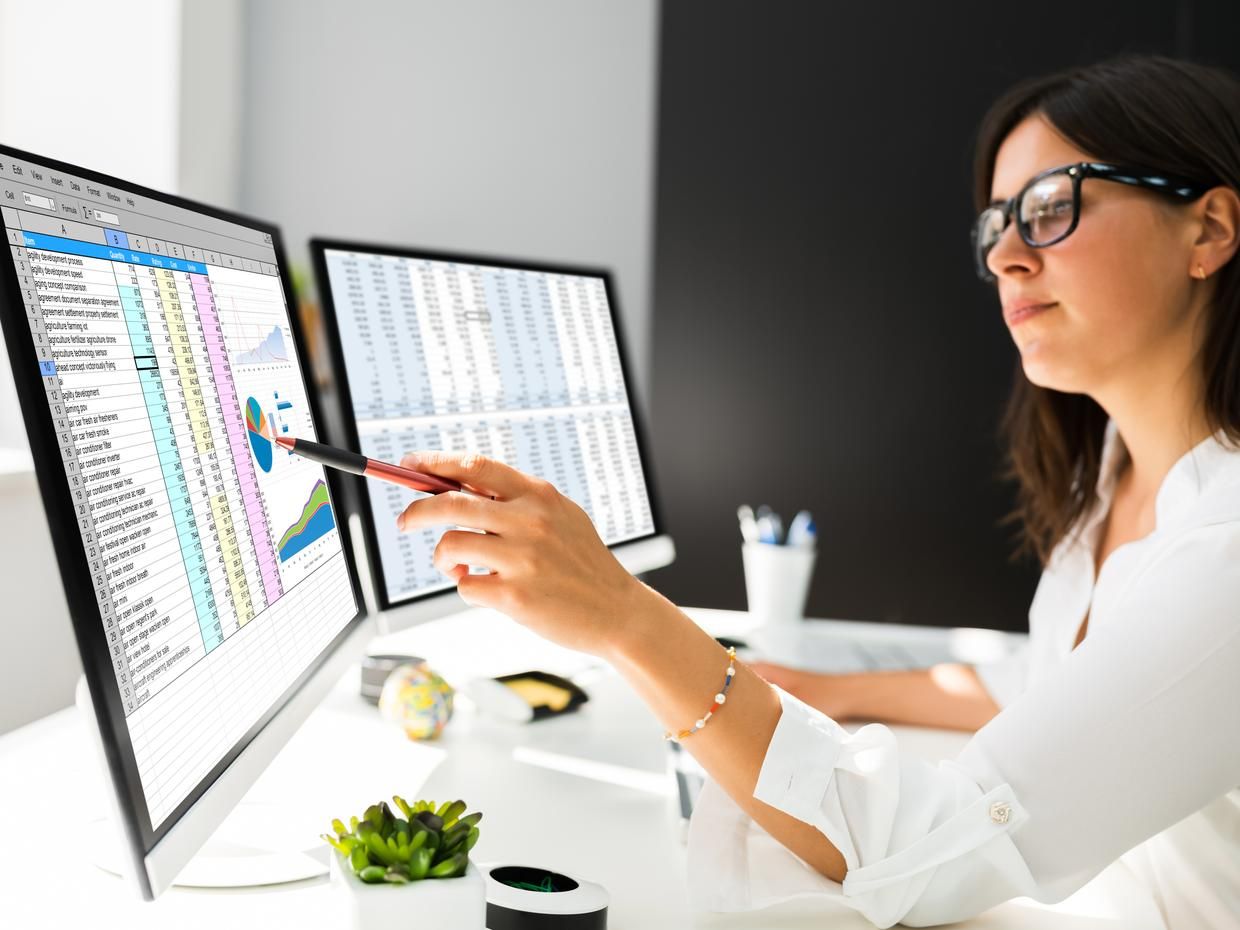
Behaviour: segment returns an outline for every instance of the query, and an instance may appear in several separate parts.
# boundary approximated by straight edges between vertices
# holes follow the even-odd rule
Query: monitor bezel
[[[68,607],[109,773],[115,789],[122,831],[143,897],[154,897],[145,860],[174,827],[363,622],[365,612],[347,528],[332,481],[328,481],[328,492],[338,527],[347,574],[357,610],[330,643],[158,826],[153,827],[141,782],[93,588],[73,581],[91,575],[60,458],[52,415],[46,400],[36,352],[29,351],[29,333],[16,267],[11,258],[0,261],[0,319]],[[311,417],[321,429],[324,423],[316,393],[309,382],[311,365],[281,234],[275,224],[171,194],[42,155],[0,144],[0,157],[28,162],[176,207],[253,229],[271,236],[276,265],[289,313],[290,329],[301,366],[301,376]],[[39,467],[41,463],[56,463],[55,467]]]
[[[650,533],[609,544],[609,548],[615,550],[667,535],[655,486],[643,413],[628,360],[628,347],[611,269],[596,266],[550,263],[536,259],[518,259],[496,255],[457,252],[369,242],[313,237],[309,244],[332,369],[335,374],[336,418],[344,434],[340,439],[349,449],[360,450],[360,438],[340,335],[339,318],[332,293],[326,258],[328,251],[341,251],[510,269],[598,278],[602,280],[606,295],[648,500],[651,510],[653,528]],[[367,482],[363,477],[349,475],[352,494],[346,499],[355,507],[360,519],[370,578],[377,608],[385,612],[446,597],[459,597],[457,585],[393,600],[389,598]]]

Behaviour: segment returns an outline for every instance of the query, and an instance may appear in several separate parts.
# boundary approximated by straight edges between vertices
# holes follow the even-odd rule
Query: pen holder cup
[[[816,558],[816,550],[812,547],[785,546],[758,542],[747,542],[742,545],[743,564],[749,613],[763,626],[779,626],[799,623],[803,618]]]

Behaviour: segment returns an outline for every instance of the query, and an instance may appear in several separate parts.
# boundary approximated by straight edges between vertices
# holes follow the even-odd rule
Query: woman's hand
[[[547,481],[525,474],[500,462],[477,455],[422,451],[404,456],[401,466],[457,480],[480,496],[452,491],[413,501],[397,520],[402,531],[450,524],[484,530],[485,534],[463,530],[445,531],[434,552],[435,568],[457,581],[459,593],[467,604],[497,609],[542,636],[566,647],[606,657],[637,612],[649,607],[648,601],[658,596],[624,569],[602,542],[586,512]],[[469,565],[487,566],[492,574],[469,574]]]
[[[851,711],[846,700],[849,689],[841,676],[800,670],[776,664],[758,661],[749,663],[751,669],[768,682],[777,686],[807,704],[825,713],[837,721],[848,719]]]

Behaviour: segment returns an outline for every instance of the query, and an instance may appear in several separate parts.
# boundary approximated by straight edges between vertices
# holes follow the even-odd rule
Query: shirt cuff
[[[787,899],[805,896],[833,898],[845,904],[842,885],[820,874],[772,837],[733,801],[716,782],[708,776],[694,805],[690,823],[687,854],[688,880],[691,900],[698,909],[713,911],[740,911],[758,909]],[[820,807],[847,731],[826,715],[812,709],[774,685],[783,709],[768,747],[753,797],[812,824],[820,823]]]
[[[847,908],[842,885],[821,875],[771,836],[745,813],[717,783],[708,777],[694,806],[689,829],[687,852],[687,883],[691,903],[697,910],[717,912],[752,911],[792,899],[806,897],[835,899]]]
[[[949,761],[935,767],[920,759],[903,757],[889,728],[872,724],[851,734],[832,719],[776,687],[783,709],[765,756],[752,796],[818,829],[834,844],[849,868],[841,887],[841,901],[883,928],[896,923],[916,905],[939,868],[948,864],[969,866],[1013,848],[1007,836],[1028,818],[1008,783],[984,792],[971,775]],[[778,888],[800,885],[808,891],[806,881],[779,882]],[[973,853],[998,839],[1001,847]]]
[[[843,742],[848,738],[848,732],[826,714],[813,709],[777,686],[773,686],[780,699],[782,712],[766,752],[753,794],[756,799],[811,824],[820,825],[823,800],[833,777]]]

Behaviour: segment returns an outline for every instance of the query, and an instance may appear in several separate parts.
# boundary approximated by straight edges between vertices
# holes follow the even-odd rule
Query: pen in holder
[[[797,624],[803,619],[812,575],[816,559],[816,549],[812,546],[793,546],[759,542],[745,541],[742,547],[744,573],[749,613],[764,627]]]

